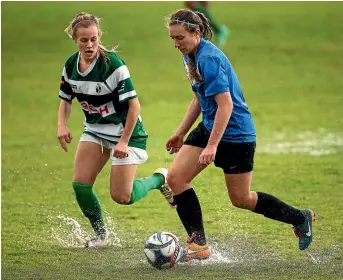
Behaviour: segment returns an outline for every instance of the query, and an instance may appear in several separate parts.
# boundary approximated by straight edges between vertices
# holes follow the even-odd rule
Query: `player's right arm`
[[[188,107],[187,111],[181,123],[174,134],[184,137],[198,118],[201,112],[200,103],[198,97],[196,93],[194,93],[194,96]]]
[[[68,143],[70,143],[72,139],[72,135],[69,130],[67,126],[67,121],[70,115],[72,106],[72,102],[71,101],[61,100],[58,113],[58,128],[57,137],[61,147],[67,152],[68,151],[67,144]]]
[[[72,104],[72,99],[74,98],[74,94],[69,83],[69,80],[66,71],[66,66],[63,69],[60,87],[59,96],[61,100],[58,112],[58,126],[57,137],[61,147],[67,152],[68,151],[67,144],[71,142],[72,138],[72,135],[69,130],[67,126],[67,122],[71,112]]]
[[[166,147],[167,151],[168,151],[172,154],[178,152],[181,147],[182,147],[183,143],[183,139],[184,137],[191,128],[199,116],[201,112],[200,102],[196,93],[194,93],[194,97],[190,103],[188,107],[187,111],[182,121],[178,127],[173,135],[167,140]]]

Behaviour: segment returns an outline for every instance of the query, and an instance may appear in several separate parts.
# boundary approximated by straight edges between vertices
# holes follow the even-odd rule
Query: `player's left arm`
[[[118,108],[118,114],[123,106],[128,108],[127,114],[125,118],[125,125],[121,136],[118,143],[115,147],[113,155],[118,158],[123,158],[127,156],[128,149],[128,145],[138,119],[140,114],[140,104],[138,100],[137,95],[132,82],[129,70],[123,61],[118,59],[113,62],[118,66],[113,74],[106,80],[110,88],[114,88],[117,92],[119,101]]]
[[[127,144],[128,143],[130,139],[140,114],[140,104],[138,98],[132,98],[128,100],[127,99],[128,107],[129,107],[126,120],[125,125],[122,136],[121,135],[120,141],[125,143]]]
[[[199,66],[202,70],[204,81],[205,92],[205,96],[209,98],[213,98],[216,102],[218,107],[216,113],[214,121],[214,125],[208,142],[208,146],[212,146],[217,147],[223,135],[228,123],[232,113],[233,107],[233,103],[230,94],[229,84],[227,74],[223,65],[220,58],[215,56],[207,56],[200,60]]]
[[[128,153],[128,144],[136,124],[138,118],[140,113],[140,104],[138,100],[138,98],[131,98],[126,101],[128,104],[128,111],[123,132],[120,138],[118,143],[115,147],[113,152],[113,156],[117,158],[121,159],[126,157]]]

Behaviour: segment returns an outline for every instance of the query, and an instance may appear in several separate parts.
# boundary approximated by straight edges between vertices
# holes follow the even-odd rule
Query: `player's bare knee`
[[[173,189],[178,187],[182,183],[180,179],[177,175],[178,174],[173,173],[173,171],[169,171],[167,175],[167,179],[166,177],[167,182],[170,187],[171,188]]]
[[[122,194],[112,194],[111,192],[111,197],[116,203],[125,205],[129,204],[129,203],[131,199],[130,195]]]
[[[238,208],[244,209],[248,209],[250,208],[249,204],[250,205],[249,197],[244,196],[240,195],[230,195],[230,198],[232,205]]]

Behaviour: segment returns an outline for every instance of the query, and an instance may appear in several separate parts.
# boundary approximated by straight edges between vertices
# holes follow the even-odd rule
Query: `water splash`
[[[262,258],[263,261],[270,260],[276,261],[277,260],[281,261],[282,257],[278,255],[276,251],[267,248],[261,247],[247,236],[243,235],[233,236],[226,240],[222,247],[219,245],[218,240],[210,240],[209,243],[211,254],[210,258],[206,260],[192,260],[186,263],[178,263],[181,265],[204,265],[202,266],[221,264],[235,264],[256,263],[260,263]]]
[[[306,250],[306,254],[311,258],[312,262],[316,264],[320,263],[320,262],[319,258],[316,258],[312,255],[314,254],[312,254],[307,251]]]
[[[228,251],[224,248],[220,248],[217,242],[214,243],[210,244],[211,257],[207,260],[205,260],[200,264],[205,265],[215,264],[224,263],[231,263],[236,262],[230,255]]]
[[[86,231],[82,229],[81,225],[75,220],[69,217],[66,217],[62,215],[58,215],[57,217],[60,221],[60,225],[56,228],[52,227],[51,230],[52,234],[51,235],[53,239],[57,240],[62,247],[72,247],[76,248],[80,247],[84,247],[86,240],[90,238]]]
[[[224,248],[220,248],[216,242],[215,243],[209,244],[211,255],[209,259],[205,260],[193,260],[189,261],[186,263],[178,263],[178,265],[189,265],[206,266],[216,264],[232,263],[237,261],[234,260],[230,257],[228,252]]]
[[[94,237],[94,232],[88,233],[79,223],[79,222],[72,218],[61,215],[54,217],[50,217],[50,219],[58,219],[60,224],[56,227],[51,227],[51,237],[57,241],[62,247],[77,248],[84,248],[87,241]],[[121,241],[118,237],[114,222],[110,216],[106,212],[105,219],[105,223],[107,227],[108,233],[108,245],[111,246],[122,247]]]

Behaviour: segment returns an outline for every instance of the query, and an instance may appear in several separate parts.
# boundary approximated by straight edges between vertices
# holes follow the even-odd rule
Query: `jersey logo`
[[[74,93],[82,93],[81,86],[80,86],[73,84],[69,83]]]
[[[103,118],[109,115],[116,113],[113,103],[114,102],[109,102],[98,107],[96,107],[86,101],[81,101],[80,104],[81,105],[83,110],[86,111],[91,114],[96,114],[96,113],[100,114]]]
[[[85,101],[81,101],[80,104],[81,105],[83,110],[86,111],[91,114],[98,113],[98,112],[97,108],[92,105],[93,104],[87,104],[89,103]]]
[[[116,112],[114,108],[113,102],[109,102],[105,104],[100,106],[97,108],[99,113],[103,118]]]
[[[122,92],[123,90],[124,92],[125,86],[125,81],[123,81],[119,89],[118,88],[118,93]]]
[[[98,83],[96,86],[96,93],[100,94],[101,90],[101,85]]]

